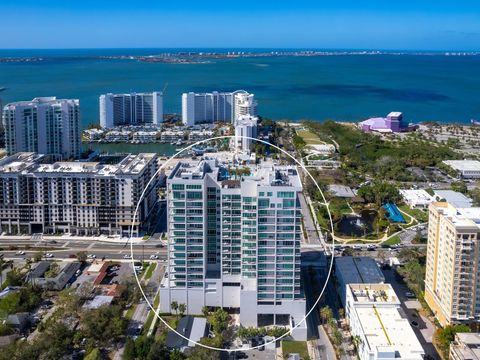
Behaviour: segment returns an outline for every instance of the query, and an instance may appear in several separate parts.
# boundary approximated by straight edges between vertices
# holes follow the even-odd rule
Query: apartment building
[[[425,284],[425,299],[442,326],[458,323],[469,323],[480,320],[480,313],[479,262],[480,208],[458,208],[446,202],[434,202],[429,207],[428,241]]]
[[[29,101],[23,101],[6,104],[3,110],[3,126],[5,130],[5,144],[7,153],[11,155],[19,152],[36,152],[50,156],[53,160],[61,160],[76,159],[80,157],[81,145],[79,100],[73,99],[58,99],[54,97],[39,97]]]
[[[243,152],[248,153],[250,152],[250,148],[254,141],[252,138],[257,138],[257,126],[258,118],[254,116],[248,115],[239,115],[235,121],[235,149],[241,150]]]
[[[167,275],[162,281],[160,292],[160,312],[171,312],[170,305],[173,301],[187,305],[187,314],[200,314],[203,306],[240,309],[240,323],[245,326],[261,326],[274,324],[293,327],[302,320],[305,314],[305,301],[300,282],[300,262],[301,216],[298,193],[303,191],[296,167],[275,167],[271,164],[250,167],[250,176],[234,176],[234,170],[214,159],[205,159],[196,164],[178,163],[167,179],[168,233],[169,237]],[[294,332],[294,338],[306,340],[306,324],[302,323]]]
[[[358,337],[358,355],[360,360],[375,360],[390,359],[423,360],[424,351],[421,345],[409,323],[408,319],[400,306],[400,301],[390,284],[348,284],[346,288],[346,315],[351,331],[352,337]]]
[[[238,115],[256,115],[256,108],[257,104],[255,100],[254,95],[242,90],[231,92],[196,93],[192,92],[182,94],[182,120],[184,125],[191,126],[202,123],[225,122],[233,123]]]
[[[110,93],[101,95],[99,99],[100,117],[100,125],[104,128],[112,128],[116,126],[135,125],[143,125],[147,124],[158,125],[163,122],[163,92],[152,92],[150,93],[137,93],[115,94]]]
[[[134,234],[138,234],[140,227],[146,219],[156,200],[156,191],[162,179],[162,175],[147,189],[134,223],[133,215],[143,189],[159,167],[157,154],[146,154],[115,156],[104,156],[97,162],[47,162],[45,156],[32,153],[18,153],[0,160],[0,225],[3,232],[12,233],[69,233],[79,235],[96,235],[100,234],[117,235],[128,235],[132,225],[134,229]]]
[[[449,356],[450,360],[476,360],[480,358],[480,333],[456,333],[454,341],[450,345]]]

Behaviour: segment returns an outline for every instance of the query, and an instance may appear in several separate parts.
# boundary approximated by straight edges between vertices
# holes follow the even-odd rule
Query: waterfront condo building
[[[238,115],[256,115],[256,108],[257,104],[254,98],[254,95],[242,90],[231,92],[196,93],[192,92],[182,94],[182,120],[184,125],[191,126],[202,123],[211,123],[219,121],[233,123]]]
[[[161,281],[160,296],[160,312],[170,312],[171,301],[186,304],[188,314],[201,314],[203,306],[235,309],[240,312],[239,321],[244,326],[262,326],[269,325],[294,326],[301,322],[305,314],[305,299],[301,288],[300,273],[301,213],[298,197],[302,189],[296,167],[275,167],[271,164],[249,167],[249,175],[239,176],[237,170],[220,164],[217,159],[205,159],[196,164],[178,163],[167,179],[168,241],[168,264],[165,278]],[[306,325],[303,321],[292,335],[298,339],[306,340]]]
[[[257,126],[258,118],[254,116],[248,115],[241,115],[236,118],[235,123],[235,148],[245,153],[249,153],[251,145],[255,142],[252,138],[257,138]]]
[[[480,321],[480,300],[479,251],[480,223],[480,208],[457,208],[447,202],[435,202],[430,205],[429,210],[428,240],[425,285],[425,299],[442,326],[458,323],[471,323]]]
[[[56,160],[77,159],[80,155],[80,129],[79,100],[73,99],[56,99],[56,97],[39,97],[29,101],[22,101],[7,104],[3,109],[3,126],[5,130],[5,144],[7,153],[11,155],[17,152],[36,152],[47,155]]]
[[[132,225],[137,235],[157,199],[156,192],[162,175],[148,188],[142,201],[134,224],[133,215],[141,194],[147,183],[158,169],[157,154],[146,154],[114,156],[102,156],[97,162],[50,162],[42,155],[31,153],[18,153],[0,160],[0,221],[1,231],[12,234],[43,233],[69,233],[77,235],[121,235],[128,236]]]
[[[138,93],[116,94],[109,93],[100,96],[99,100],[100,116],[100,125],[104,128],[112,128],[118,126],[141,125],[160,125],[163,121],[163,96],[162,92],[153,92],[149,93]]]

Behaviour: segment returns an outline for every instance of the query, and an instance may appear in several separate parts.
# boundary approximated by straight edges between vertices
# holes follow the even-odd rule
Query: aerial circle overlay
[[[285,150],[264,140],[246,136],[239,136],[242,138],[265,144],[272,147],[291,158],[299,167],[301,167],[313,182],[320,193],[323,200],[323,205],[326,206],[330,222],[332,239],[332,253],[329,267],[327,277],[318,297],[303,319],[297,323],[294,327],[290,329],[284,334],[264,344],[248,348],[228,349],[209,346],[192,340],[179,333],[166,322],[160,315],[158,311],[148,299],[141,285],[137,272],[134,270],[133,272],[139,288],[147,304],[159,320],[169,329],[182,338],[194,344],[208,349],[227,352],[248,351],[256,349],[274,343],[291,334],[293,330],[301,325],[316,307],[325,291],[327,284],[332,272],[333,267],[334,251],[334,228],[331,214],[328,203],[320,187],[315,179],[301,162]],[[147,190],[152,182],[156,177],[171,161],[184,152],[199,145],[216,140],[229,139],[234,139],[236,135],[225,135],[208,138],[210,139],[201,140],[187,146],[179,151],[169,158],[159,168],[147,183],[140,196],[134,212],[132,224],[128,241],[130,244],[130,251],[132,268],[134,269],[134,263],[133,244],[131,240],[133,236],[133,228],[140,204]]]

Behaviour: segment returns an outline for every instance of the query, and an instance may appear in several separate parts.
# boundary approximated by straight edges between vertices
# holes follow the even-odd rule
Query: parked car
[[[406,293],[405,291],[405,296],[408,298],[414,298],[416,297],[414,293],[409,291],[407,291]]]
[[[47,258],[52,258],[55,256],[51,253],[46,253],[45,256]]]
[[[150,257],[150,260],[155,260],[159,259],[158,255],[153,255],[153,253]]]
[[[88,254],[87,257],[89,259],[96,259],[96,255],[94,254]]]

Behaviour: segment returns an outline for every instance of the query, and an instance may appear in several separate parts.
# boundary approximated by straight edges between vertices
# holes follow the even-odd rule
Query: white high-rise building
[[[133,215],[143,188],[159,167],[157,154],[144,154],[121,156],[104,156],[97,162],[46,162],[44,156],[33,153],[17,153],[0,160],[0,231],[13,234],[36,233],[69,233],[79,235],[96,235],[103,234],[128,236],[133,225],[135,236],[157,200],[157,182],[153,183],[146,192],[133,224]],[[159,175],[158,179],[159,183],[163,175]]]
[[[234,101],[235,99],[235,110],[234,108],[235,119],[241,116],[257,116],[257,103],[253,94],[251,94],[244,92],[240,92],[235,94]]]
[[[182,120],[184,124],[190,126],[201,123],[210,123],[220,121],[233,123],[238,115],[256,115],[256,103],[254,99],[254,95],[241,90],[233,92],[195,93],[191,92],[182,94]]]
[[[163,96],[162,92],[153,92],[149,93],[139,93],[117,94],[108,93],[100,96],[99,100],[100,114],[100,125],[104,128],[112,128],[116,126],[129,125],[143,125],[147,124],[158,125],[163,122]]]
[[[298,197],[302,187],[296,167],[252,166],[250,176],[238,177],[232,170],[220,165],[216,159],[203,159],[198,164],[178,163],[167,179],[168,239],[168,253],[167,276],[161,281],[160,298],[160,312],[170,312],[171,301],[186,304],[188,314],[201,314],[203,306],[230,308],[238,308],[240,312],[240,323],[245,326],[262,326],[266,325],[293,326],[300,322],[305,314],[305,299],[301,290],[300,269],[301,214]],[[302,323],[293,333],[294,338],[306,340],[306,324]]]
[[[235,148],[241,150],[242,152],[249,153],[251,144],[255,141],[250,138],[256,138],[257,134],[257,126],[258,118],[254,116],[248,115],[240,115],[235,121]]]
[[[9,155],[19,152],[36,152],[47,155],[57,160],[75,159],[80,157],[80,129],[79,100],[75,99],[56,99],[56,97],[39,97],[29,101],[23,101],[7,104],[3,109],[3,124],[5,131],[5,146]]]

